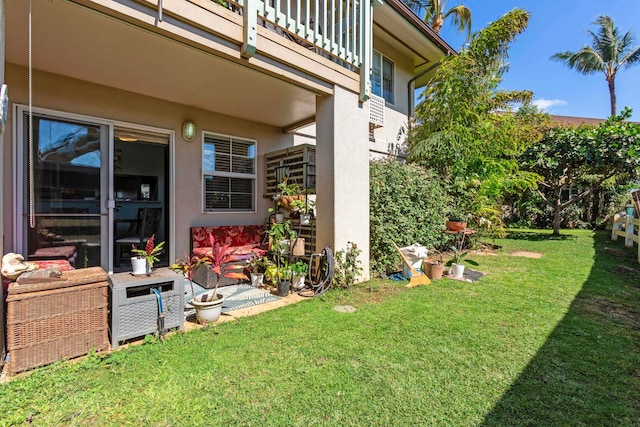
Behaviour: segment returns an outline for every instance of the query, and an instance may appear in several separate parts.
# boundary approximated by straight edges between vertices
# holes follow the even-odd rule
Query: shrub
[[[333,287],[341,289],[350,289],[351,287],[361,275],[362,271],[361,262],[358,257],[362,251],[358,248],[356,244],[348,241],[346,249],[337,251],[335,255],[335,267],[333,281]]]
[[[370,238],[371,272],[375,274],[397,271],[400,260],[392,245],[392,241],[401,246],[417,243],[430,247],[441,246],[443,239],[442,232],[451,203],[450,197],[446,194],[440,179],[432,172],[414,164],[403,164],[392,161],[373,161],[370,165]]]

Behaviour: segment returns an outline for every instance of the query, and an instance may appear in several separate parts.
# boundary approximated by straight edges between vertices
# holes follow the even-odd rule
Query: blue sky
[[[615,24],[623,34],[630,30],[636,37],[636,45],[640,45],[640,1],[636,0],[449,0],[446,6],[451,7],[458,4],[464,4],[472,11],[473,31],[478,31],[513,8],[523,8],[531,14],[528,27],[511,46],[509,57],[510,68],[504,77],[501,89],[515,90],[526,89],[534,92],[534,102],[550,114],[598,118],[606,118],[611,110],[607,84],[602,73],[585,76],[570,69],[561,63],[548,59],[555,53],[568,50],[576,51],[591,41],[586,29],[596,31],[598,27],[590,24],[600,15],[607,15],[614,19]],[[616,80],[617,112],[627,105],[633,109],[633,120],[640,121],[640,65],[619,71]],[[446,20],[440,35],[454,48],[460,51],[465,38]]]

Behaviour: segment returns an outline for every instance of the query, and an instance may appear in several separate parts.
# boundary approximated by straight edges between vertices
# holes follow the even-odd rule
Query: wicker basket
[[[109,348],[108,333],[108,276],[100,267],[63,272],[63,280],[23,285],[12,283],[7,298],[7,349],[10,355],[8,371],[9,375],[51,363],[61,359],[76,357],[87,354],[90,350],[102,351]]]

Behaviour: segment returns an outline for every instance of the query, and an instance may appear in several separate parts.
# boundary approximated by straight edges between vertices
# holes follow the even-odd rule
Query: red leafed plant
[[[195,293],[193,285],[193,277],[196,269],[202,264],[207,264],[210,262],[206,259],[201,258],[196,255],[190,257],[185,253],[185,259],[177,259],[175,263],[169,268],[181,271],[188,280],[190,284],[192,297],[195,298]]]
[[[235,254],[230,250],[231,246],[229,245],[221,245],[216,242],[213,233],[209,233],[209,239],[212,250],[211,255],[207,255],[207,263],[211,265],[212,271],[218,275],[218,279],[222,276],[237,279],[249,280],[244,271],[239,272],[229,271],[232,270],[243,270],[245,266],[237,264],[235,265],[231,263],[243,260],[242,256]]]
[[[144,249],[140,249],[136,248],[135,244],[132,244],[131,252],[139,258],[145,258],[149,264],[150,268],[152,268],[154,263],[160,260],[156,257],[162,250],[164,246],[165,242],[163,241],[154,246],[155,240],[155,234],[149,238],[146,244]]]

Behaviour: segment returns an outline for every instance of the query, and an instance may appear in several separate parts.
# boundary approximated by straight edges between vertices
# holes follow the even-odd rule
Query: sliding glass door
[[[130,243],[124,246],[128,251],[114,251],[122,238],[140,235],[140,212],[147,208],[159,209],[161,213],[159,226],[154,232],[157,241],[165,241],[165,249],[158,266],[168,265],[170,256],[171,156],[171,135],[169,131],[40,109],[34,109],[31,124],[26,106],[16,106],[16,127],[15,175],[16,183],[14,197],[16,225],[14,229],[15,250],[31,260],[66,260],[75,268],[101,266],[107,271],[130,269],[129,256]]]
[[[29,114],[23,110],[22,117],[21,171],[23,187],[21,208],[24,254],[30,259],[66,259],[76,268],[99,266],[107,267],[109,263],[108,251],[102,249],[109,244],[109,212],[106,200],[108,192],[109,127],[103,124],[48,116],[34,113],[30,133]]]

